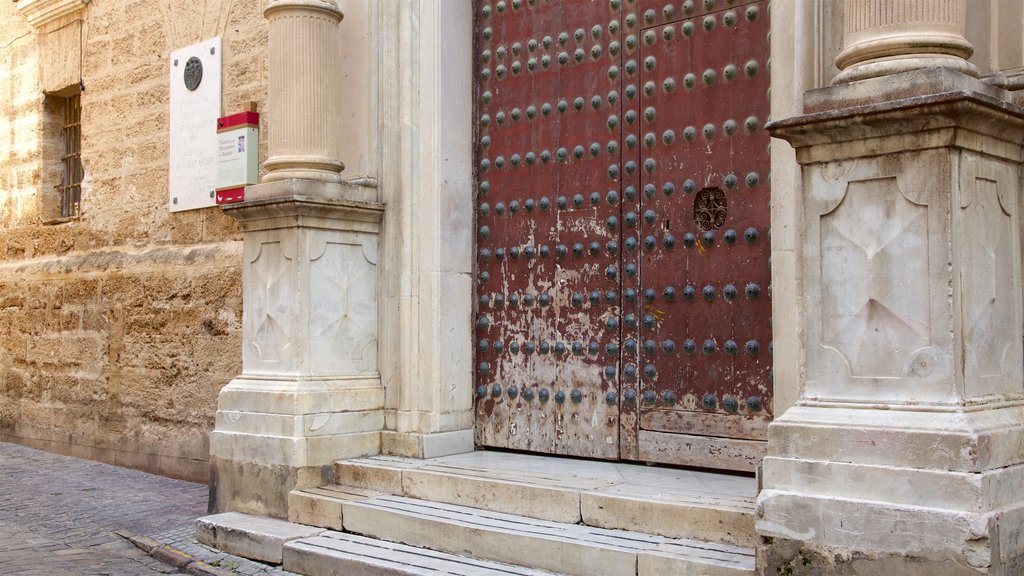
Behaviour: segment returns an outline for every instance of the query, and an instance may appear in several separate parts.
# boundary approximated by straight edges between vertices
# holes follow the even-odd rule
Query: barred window
[[[63,122],[62,133],[63,149],[62,160],[63,164],[60,203],[61,217],[67,218],[79,216],[81,207],[81,185],[84,175],[81,159],[81,106],[80,93],[63,99]]]

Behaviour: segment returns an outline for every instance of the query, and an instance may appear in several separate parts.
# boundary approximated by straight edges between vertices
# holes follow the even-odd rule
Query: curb
[[[196,559],[190,555],[147,536],[141,536],[125,530],[117,530],[113,532],[130,542],[149,556],[162,562],[173,566],[179,569],[198,576],[235,576],[236,572],[211,565]]]

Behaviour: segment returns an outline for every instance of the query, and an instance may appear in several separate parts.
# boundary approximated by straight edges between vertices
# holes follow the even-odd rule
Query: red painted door
[[[592,457],[635,459],[746,469],[759,449],[770,410],[770,302],[768,296],[768,138],[762,127],[767,115],[767,16],[765,4],[716,1],[659,3],[636,0],[507,0],[476,2],[476,134],[478,231],[477,390],[477,441],[480,445]]]
[[[763,128],[769,112],[768,13],[767,2],[732,2],[670,3],[639,0],[637,10],[640,25],[636,51],[631,57],[637,95],[626,114],[637,119],[628,126],[626,139],[635,138],[637,145],[625,147],[640,167],[635,184],[641,193],[629,208],[636,214],[641,280],[636,298],[627,298],[626,311],[639,319],[625,343],[639,374],[640,414],[637,449],[639,459],[753,470],[762,456],[771,400],[771,332],[769,210],[769,136]]]

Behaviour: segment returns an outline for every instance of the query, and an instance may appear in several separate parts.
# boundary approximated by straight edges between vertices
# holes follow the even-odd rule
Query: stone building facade
[[[379,454],[425,458],[472,451],[481,437],[479,405],[510,390],[477,389],[477,331],[486,326],[477,307],[481,119],[474,100],[482,72],[474,39],[485,19],[505,10],[533,9],[537,1],[316,0],[135,2],[120,0],[20,0],[0,7],[0,227],[0,438],[193,479],[210,478],[212,508],[287,518],[289,490],[332,483],[335,460]],[[765,572],[798,559],[846,573],[1014,573],[1021,565],[1022,410],[1019,194],[1024,11],[1013,0],[775,1],[770,8],[770,119],[772,367],[772,424],[751,451],[763,488],[758,500],[759,566]],[[262,183],[247,188],[243,204],[176,212],[167,205],[171,52],[215,36],[222,38],[222,114],[240,111],[253,101],[263,117]],[[70,215],[59,164],[66,156],[67,103],[77,97],[81,108],[81,212]],[[652,16],[732,9],[734,2],[672,3],[608,0],[614,10],[650,8]],[[873,313],[861,320],[844,307],[865,299]],[[865,236],[855,232],[880,220],[891,226]],[[845,283],[849,270],[860,270],[864,284]],[[886,330],[885,342],[866,333]]]
[[[2,227],[2,360],[0,364],[0,439],[199,481],[207,479],[208,438],[217,391],[238,371],[241,321],[239,230],[234,222],[215,209],[170,214],[166,207],[168,176],[168,109],[167,56],[171,50],[214,36],[224,37],[224,109],[240,109],[248,100],[263,104],[266,93],[266,25],[257,2],[5,2],[0,8],[2,117],[0,196]],[[69,95],[81,99],[81,212],[61,215],[62,109]]]

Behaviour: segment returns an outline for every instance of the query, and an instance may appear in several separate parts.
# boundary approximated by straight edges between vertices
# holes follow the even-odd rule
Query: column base
[[[382,430],[384,423],[384,392],[377,379],[321,380],[268,380],[240,377],[228,384],[220,393],[215,429],[210,438],[211,473],[210,512],[233,511],[287,518],[287,494],[293,489],[333,483],[333,461],[380,454]]]
[[[979,75],[977,68],[970,62],[958,57],[938,54],[934,55],[919,55],[913,57],[887,58],[866,61],[849,67],[840,72],[833,80],[831,84],[840,84],[930,68],[940,68],[947,71],[960,73],[975,78]]]
[[[1010,575],[1024,573],[1024,563],[1020,559],[1000,567],[998,571],[976,568],[951,559],[909,557],[902,554],[877,554],[848,549],[823,546],[809,546],[800,541],[775,538],[757,550],[758,573],[765,576],[783,574],[794,576],[808,576],[826,574],[833,576],[927,576]]]
[[[819,574],[981,574],[1002,575],[1015,574],[1024,561],[1024,469],[1018,449],[999,450],[995,447],[1020,447],[1024,424],[1020,405],[967,412],[935,412],[796,406],[770,427],[770,455],[763,461],[762,478],[765,488],[758,496],[756,526],[765,543],[759,552],[764,573]]]
[[[272,171],[268,171],[260,182],[265,184],[276,182],[292,180],[313,181],[319,181],[336,184],[344,181],[341,170],[325,169],[297,168],[277,168]],[[343,170],[343,164],[339,167]]]
[[[253,202],[273,200],[317,200],[331,202],[349,202],[353,208],[362,208],[371,215],[369,221],[379,221],[382,216],[376,213],[381,211],[382,206],[375,203],[377,196],[377,189],[351,184],[342,180],[341,174],[336,174],[337,178],[327,177],[321,178],[294,177],[290,171],[281,170],[267,175],[262,183],[248,186],[245,190],[245,202]],[[365,221],[369,218],[353,210],[344,211],[341,217],[353,221]],[[314,213],[323,214],[325,209],[321,206],[317,206]],[[237,209],[238,205],[226,205],[225,210]]]
[[[425,434],[419,433],[388,431],[382,432],[382,453],[390,455],[426,459],[474,451],[475,447],[473,429]]]

